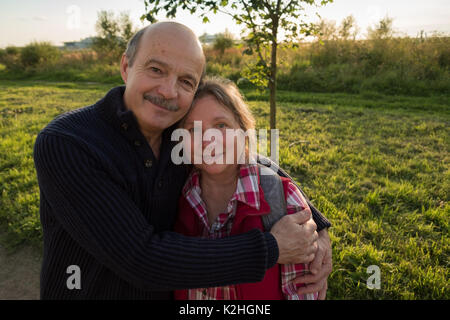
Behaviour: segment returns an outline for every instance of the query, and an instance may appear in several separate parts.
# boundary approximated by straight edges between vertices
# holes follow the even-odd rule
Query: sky
[[[144,12],[145,8],[143,0],[7,0],[0,0],[0,48],[11,46],[22,46],[34,41],[49,41],[55,45],[61,45],[66,41],[77,41],[96,34],[95,27],[98,10],[108,10],[116,13],[127,12],[137,28],[145,26],[148,22],[142,23],[139,18]],[[317,21],[316,11],[322,18],[340,23],[342,19],[351,14],[355,17],[360,30],[360,36],[364,36],[367,31],[367,27],[372,26],[382,18],[388,16],[394,19],[393,25],[395,30],[401,34],[415,36],[422,30],[430,34],[434,31],[450,34],[450,0],[334,0],[334,2],[318,9],[308,10],[308,15],[312,21]],[[203,24],[197,16],[184,13],[180,13],[175,20],[188,26],[199,36],[206,32],[210,34],[222,32],[226,29],[238,37],[240,33],[240,29],[227,15],[219,14],[210,16],[211,23]],[[159,18],[165,20],[162,14]]]

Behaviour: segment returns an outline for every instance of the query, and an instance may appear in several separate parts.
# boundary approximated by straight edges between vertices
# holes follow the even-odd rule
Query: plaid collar
[[[237,201],[241,202],[257,210],[261,209],[260,208],[259,177],[258,171],[258,164],[244,164],[240,166],[236,190],[230,200],[227,207],[227,212],[228,216],[234,216]],[[200,171],[194,168],[188,178],[183,189],[183,195],[200,218],[205,223],[203,224],[208,225],[206,214],[206,206],[201,197],[200,176]]]

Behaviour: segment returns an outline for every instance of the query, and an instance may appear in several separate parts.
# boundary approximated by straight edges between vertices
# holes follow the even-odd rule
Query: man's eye
[[[150,70],[153,72],[157,73],[161,73],[162,72],[159,68],[155,67],[150,67]]]
[[[188,80],[181,80],[182,83],[190,88],[193,88],[193,84]]]

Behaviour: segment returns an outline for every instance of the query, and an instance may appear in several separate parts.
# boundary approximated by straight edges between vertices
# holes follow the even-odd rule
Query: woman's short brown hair
[[[199,86],[194,97],[193,104],[195,104],[196,100],[209,95],[213,97],[222,105],[227,109],[230,110],[239,124],[241,129],[245,131],[251,129],[255,129],[255,120],[242,95],[236,85],[230,80],[219,77],[207,77]]]

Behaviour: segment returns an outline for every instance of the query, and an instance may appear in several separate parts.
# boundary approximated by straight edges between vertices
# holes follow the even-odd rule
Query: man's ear
[[[125,53],[122,56],[121,60],[120,67],[121,76],[125,84],[127,83],[128,71],[129,66],[128,61],[128,59]]]

